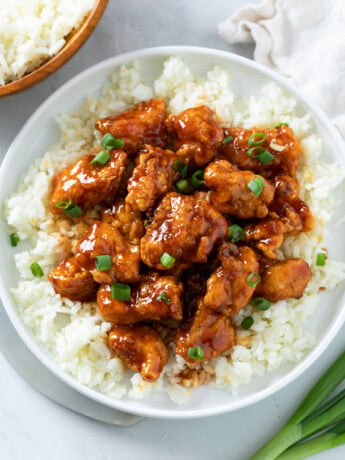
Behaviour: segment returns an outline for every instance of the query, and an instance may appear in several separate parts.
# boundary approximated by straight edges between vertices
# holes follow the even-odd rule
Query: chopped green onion
[[[258,154],[259,155],[266,151],[265,150],[264,148],[260,146],[256,146],[251,148],[246,151],[246,155],[251,157],[252,158],[257,158]]]
[[[175,185],[178,191],[182,193],[188,190],[189,188],[189,184],[187,180],[186,179],[182,179],[177,182],[176,183]]]
[[[289,127],[289,124],[287,123],[281,122],[283,123],[279,123],[279,124],[275,126],[275,129],[278,129],[279,128],[283,125],[287,127]]]
[[[16,247],[20,241],[20,240],[19,236],[15,233],[11,233],[13,234],[10,234],[10,242],[12,247]]]
[[[231,135],[227,136],[223,139],[222,143],[223,145],[226,144],[233,139],[233,136],[229,136]]]
[[[72,201],[70,197],[68,201],[61,200],[63,201],[58,201],[55,205],[56,208],[59,209],[65,210],[69,208],[72,204]]]
[[[33,275],[34,276],[39,278],[43,276],[44,274],[44,273],[41,267],[38,262],[33,262],[30,267],[31,271]]]
[[[145,228],[150,224],[148,219],[145,219],[143,223],[143,224]]]
[[[261,278],[259,274],[255,272],[252,272],[252,273],[248,275],[247,280],[247,284],[251,287],[255,287],[261,282]]]
[[[251,300],[250,304],[254,307],[260,310],[264,311],[270,308],[271,304],[268,300],[263,297],[256,297]]]
[[[193,173],[189,180],[189,185],[194,188],[198,187],[204,184],[204,171],[202,170],[198,170]]]
[[[241,326],[243,329],[248,330],[251,328],[254,323],[254,319],[250,316],[248,316],[242,321]]]
[[[77,205],[73,205],[68,209],[64,210],[65,214],[70,217],[72,218],[81,216],[83,213],[82,209]]]
[[[129,301],[130,299],[131,293],[131,289],[129,285],[128,284],[118,283],[113,283],[115,284],[111,284],[111,297],[116,300],[123,301]]]
[[[250,136],[248,140],[248,144],[252,146],[256,146],[259,145],[264,142],[266,138],[266,134],[261,132],[256,132]],[[254,140],[257,139],[258,137],[258,140]]]
[[[228,240],[235,243],[239,242],[243,237],[244,236],[244,232],[242,228],[239,225],[235,224],[228,227],[229,232],[228,235]]]
[[[109,270],[111,268],[112,264],[112,260],[110,255],[99,255],[98,257],[97,255],[95,261],[96,269],[99,271]]]
[[[122,148],[124,143],[123,139],[119,139],[115,138],[112,134],[108,133],[104,135],[101,141],[101,145],[107,150],[111,150],[115,148]]]
[[[202,360],[204,357],[204,352],[203,348],[199,346],[194,346],[196,347],[190,347],[188,350],[188,357],[194,360]]]
[[[274,159],[275,159],[275,156],[271,154],[271,153],[266,150],[265,151],[259,154],[256,158],[261,164],[265,165],[269,163]]]
[[[93,159],[90,163],[90,165],[105,165],[109,160],[111,158],[109,153],[107,151],[103,150],[104,151],[100,151]]]
[[[171,303],[171,299],[170,298],[166,293],[164,290],[156,299],[156,300],[165,302],[165,303],[169,305]]]
[[[173,266],[176,261],[176,259],[172,256],[166,252],[161,256],[160,261],[161,265],[169,269]]]
[[[275,157],[269,152],[262,147],[258,146],[257,147],[253,147],[247,150],[246,153],[249,156],[257,160],[264,165],[265,165],[272,161]]]
[[[68,200],[70,201],[60,201],[55,204],[55,208],[62,209],[66,215],[73,218],[74,217],[78,217],[82,215],[83,213],[82,209],[77,205],[73,205],[71,199]]]
[[[180,160],[176,160],[171,166],[172,169],[180,174],[182,178],[185,178],[187,174],[188,169],[188,165],[184,162]]]
[[[327,254],[323,253],[318,253],[316,259],[316,265],[319,266],[324,266],[326,262],[327,256]]]
[[[256,178],[251,180],[247,185],[247,186],[254,194],[257,197],[261,194],[265,185],[265,184],[264,180],[260,177],[256,177]]]

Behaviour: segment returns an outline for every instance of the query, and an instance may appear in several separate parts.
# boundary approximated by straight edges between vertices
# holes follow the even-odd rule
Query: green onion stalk
[[[322,405],[321,404],[345,378],[345,351],[340,356],[324,374],[313,387],[282,429],[251,458],[251,460],[272,460],[276,459],[283,460],[296,460],[305,458],[317,452],[345,443],[345,390],[340,392],[327,402]],[[329,429],[319,436],[301,443],[300,441],[328,428]]]

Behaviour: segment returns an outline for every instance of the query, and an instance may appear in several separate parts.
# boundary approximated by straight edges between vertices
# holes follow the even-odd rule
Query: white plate
[[[326,160],[332,162],[336,161],[345,162],[343,154],[344,148],[340,135],[322,111],[306,100],[299,90],[279,76],[267,69],[249,60],[229,53],[208,49],[188,47],[160,47],[127,53],[110,59],[90,68],[72,79],[47,99],[30,118],[19,133],[8,151],[0,171],[0,203],[17,189],[19,178],[36,158],[41,157],[50,145],[56,142],[59,136],[54,120],[55,115],[73,110],[79,107],[86,95],[97,93],[106,81],[109,74],[113,69],[136,59],[140,61],[145,78],[150,82],[157,76],[165,59],[171,55],[179,55],[190,65],[195,72],[202,74],[215,64],[231,71],[236,96],[243,94],[258,94],[260,89],[267,81],[274,80],[297,100],[300,113],[311,112],[317,134],[322,138]],[[317,312],[310,321],[308,326],[316,335],[316,345],[304,359],[296,365],[284,365],[276,372],[267,374],[263,377],[253,379],[252,383],[243,386],[236,397],[225,391],[206,388],[200,388],[195,391],[193,397],[183,406],[175,404],[164,394],[155,394],[143,400],[116,400],[82,385],[61,370],[52,360],[47,350],[35,340],[30,330],[23,324],[9,290],[17,284],[18,274],[13,262],[14,249],[10,247],[5,222],[0,218],[0,296],[8,315],[19,334],[31,351],[53,372],[63,381],[86,396],[108,406],[128,412],[146,416],[168,418],[189,418],[212,415],[231,411],[254,403],[272,394],[293,380],[311,365],[320,355],[329,344],[345,320],[344,286],[323,294]],[[330,226],[332,238],[326,243],[332,255],[345,262],[345,233]],[[345,213],[345,202],[339,210],[338,217]]]

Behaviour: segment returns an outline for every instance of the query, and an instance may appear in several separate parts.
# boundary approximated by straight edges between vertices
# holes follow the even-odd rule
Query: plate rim
[[[32,353],[58,378],[78,392],[95,401],[106,406],[129,413],[156,418],[175,419],[189,419],[216,415],[234,411],[254,404],[272,395],[294,381],[316,361],[333,340],[345,321],[345,293],[339,301],[341,311],[338,317],[322,340],[292,369],[276,383],[272,383],[266,388],[252,395],[248,395],[237,401],[209,408],[193,409],[181,409],[181,405],[176,405],[176,409],[159,409],[150,407],[136,408],[130,406],[127,401],[112,398],[80,383],[76,379],[60,369],[58,364],[49,357],[40,349],[40,345],[29,334],[19,315],[11,305],[16,303],[11,297],[5,285],[1,268],[0,271],[0,298],[7,314],[17,333]],[[331,135],[335,144],[341,147],[340,151],[344,151],[344,141],[337,129],[322,109],[304,95],[300,89],[288,80],[270,69],[254,61],[230,52],[210,48],[189,46],[158,46],[131,51],[114,56],[100,62],[82,71],[67,81],[50,95],[32,114],[24,124],[12,142],[7,151],[0,167],[0,185],[5,179],[5,174],[17,146],[30,128],[46,109],[67,90],[77,82],[100,70],[118,66],[140,58],[150,56],[179,55],[183,57],[184,54],[207,55],[221,58],[247,66],[275,81],[294,95],[309,109],[313,116],[317,116]]]

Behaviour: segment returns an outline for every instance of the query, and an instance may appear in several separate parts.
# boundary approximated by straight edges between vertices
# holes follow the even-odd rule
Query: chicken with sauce
[[[159,378],[168,360],[168,348],[172,349],[161,329],[169,327],[175,338],[175,351],[191,368],[232,349],[236,342],[236,328],[232,317],[259,295],[270,302],[302,296],[312,276],[308,264],[300,258],[277,260],[276,251],[288,236],[310,231],[313,227],[313,216],[307,205],[300,198],[299,184],[295,176],[302,149],[291,128],[284,125],[259,132],[254,128],[248,130],[238,127],[221,128],[216,115],[208,106],[189,108],[177,115],[167,115],[165,101],[159,98],[140,103],[121,114],[97,120],[96,127],[102,135],[102,148],[96,156],[86,155],[56,175],[52,182],[51,207],[54,214],[63,214],[73,219],[71,225],[83,220],[83,212],[97,205],[96,219],[84,222],[88,229],[67,259],[51,270],[49,277],[56,293],[75,301],[97,301],[99,314],[113,325],[108,336],[108,346],[130,369],[140,372],[144,380],[151,382]]]

